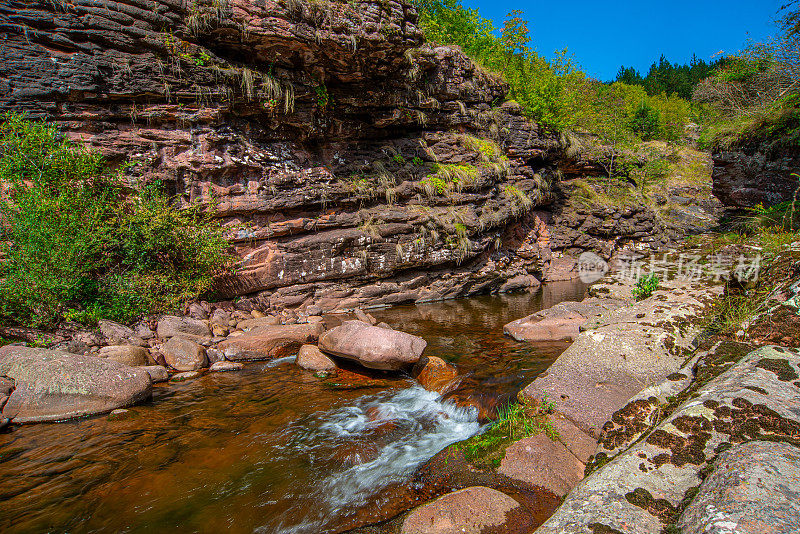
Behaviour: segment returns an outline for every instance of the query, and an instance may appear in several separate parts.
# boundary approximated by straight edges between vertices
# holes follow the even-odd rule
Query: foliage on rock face
[[[693,100],[711,105],[715,112],[703,137],[703,144],[713,148],[724,148],[749,139],[784,137],[787,144],[794,146],[800,145],[800,34],[797,30],[798,2],[791,2],[784,9],[785,14],[782,23],[784,34],[767,42],[751,42],[745,49],[734,55],[729,56],[713,75],[697,86]]]
[[[197,297],[210,288],[214,272],[227,265],[226,244],[218,224],[197,206],[182,210],[174,207],[156,184],[131,190],[99,155],[65,140],[55,125],[27,120],[21,115],[6,114],[0,123],[0,182],[4,188],[0,208],[3,235],[0,291],[0,315],[4,321],[37,326],[51,326],[65,319],[91,323],[102,317],[125,321],[141,314],[173,307],[183,300]]]
[[[485,68],[501,75],[510,85],[509,98],[519,103],[531,119],[555,130],[580,129],[599,135],[604,141],[617,136],[632,137],[641,136],[646,140],[653,139],[678,140],[682,138],[684,125],[691,119],[690,104],[677,95],[668,95],[666,91],[650,96],[641,86],[622,83],[605,84],[590,78],[575,65],[566,50],[559,51],[550,62],[528,46],[530,37],[526,22],[519,10],[510,13],[502,28],[496,28],[492,22],[480,16],[478,10],[465,8],[458,0],[414,0],[420,14],[420,24],[429,40],[437,43],[458,45],[468,55]],[[635,121],[639,109],[655,110],[649,117],[658,119],[648,123],[645,130]]]

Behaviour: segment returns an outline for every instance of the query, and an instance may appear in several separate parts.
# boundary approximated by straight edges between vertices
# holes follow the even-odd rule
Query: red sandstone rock
[[[146,371],[103,358],[18,346],[0,347],[0,374],[14,380],[15,387],[3,409],[2,416],[18,423],[26,423],[56,421],[108,412],[114,409],[134,404],[147,398],[151,392],[151,379]]]
[[[320,337],[319,348],[323,351],[333,355],[355,361],[367,368],[382,370],[398,370],[410,367],[418,362],[427,345],[426,341],[420,337],[402,332],[371,326],[359,321],[346,321],[342,325],[327,332]]]
[[[289,356],[297,352],[303,344],[316,342],[323,330],[323,326],[318,323],[316,324],[283,325],[277,326],[261,326],[235,337],[231,337],[218,344],[217,348],[224,353],[226,359],[234,361],[247,360],[265,360]]]

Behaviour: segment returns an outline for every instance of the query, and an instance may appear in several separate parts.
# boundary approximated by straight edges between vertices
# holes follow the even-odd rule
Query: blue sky
[[[775,18],[783,0],[742,0],[710,1],[706,0],[646,1],[624,0],[613,2],[593,0],[530,0],[518,2],[511,0],[462,0],[465,7],[478,8],[482,16],[493,20],[499,28],[507,13],[514,9],[523,10],[532,36],[532,47],[549,58],[555,50],[567,47],[587,73],[604,81],[612,79],[621,65],[634,66],[645,74],[651,63],[659,58],[663,52],[671,62],[687,62],[695,52],[701,59],[709,60],[719,51],[734,52],[742,47],[749,37],[758,41],[776,33]]]

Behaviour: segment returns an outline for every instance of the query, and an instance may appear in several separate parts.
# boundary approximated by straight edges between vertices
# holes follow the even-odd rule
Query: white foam
[[[277,532],[283,534],[320,533],[324,525],[343,512],[365,504],[382,489],[390,484],[406,480],[418,466],[452,443],[469,438],[481,429],[474,408],[460,408],[449,402],[442,402],[440,395],[416,386],[397,392],[389,392],[361,398],[353,405],[318,414],[295,430],[289,449],[295,449],[295,454],[307,454],[312,463],[331,461],[331,453],[337,449],[354,443],[379,447],[362,460],[358,452],[350,455],[351,464],[328,471],[320,478],[315,498],[319,504],[318,513],[308,517],[300,525],[263,526],[258,532]],[[374,429],[390,422],[392,426],[391,435],[385,442],[375,438]]]

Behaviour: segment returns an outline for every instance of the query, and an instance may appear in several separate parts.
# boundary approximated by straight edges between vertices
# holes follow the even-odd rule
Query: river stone
[[[221,372],[236,371],[240,370],[244,368],[244,364],[238,362],[222,361],[218,361],[213,363],[209,369],[212,372]]]
[[[586,323],[589,319],[625,305],[623,301],[608,299],[589,298],[581,302],[564,302],[521,319],[509,323],[504,326],[504,333],[519,341],[532,341],[536,342],[553,341],[573,341],[580,332],[580,327]]]
[[[197,338],[212,338],[212,333],[208,325],[208,321],[196,319],[190,317],[164,316],[158,321],[157,330],[158,337],[162,339],[167,339],[179,335],[186,337]]]
[[[704,481],[698,493],[682,515],[678,523],[683,534],[703,534],[713,532],[735,532],[739,534],[790,534],[800,532],[800,449],[790,444],[762,441],[756,441],[737,445],[720,455],[714,465],[714,471]]]
[[[377,321],[372,315],[368,314],[361,309],[357,307],[353,312],[357,320],[370,325],[374,327],[377,323]]]
[[[217,348],[224,353],[226,359],[234,361],[259,360],[266,360],[289,356],[296,353],[303,344],[316,342],[323,330],[323,324],[298,324],[294,325],[260,326],[240,335],[229,338],[218,344]]]
[[[321,336],[319,342],[319,348],[323,351],[333,355],[355,361],[367,368],[382,370],[400,370],[411,366],[418,362],[428,344],[424,339],[404,332],[389,330],[366,324],[360,321],[346,321],[342,325],[332,329]]]
[[[148,350],[142,347],[131,345],[110,345],[112,346],[101,347],[98,356],[134,367],[145,366],[152,362]]]
[[[161,346],[161,351],[165,358],[167,364],[174,369],[181,372],[197,370],[207,366],[208,362],[205,349],[203,347],[191,340],[180,336],[174,336]]]
[[[455,367],[449,364],[440,358],[432,356],[422,358],[415,367],[415,371],[421,367],[415,374],[417,380],[423,388],[429,391],[433,391],[443,395],[452,390],[455,385],[457,385],[458,373]]]
[[[678,519],[675,514],[688,494],[702,484],[704,476],[716,465],[724,478],[727,464],[714,464],[717,454],[734,444],[765,437],[772,441],[790,441],[800,434],[800,407],[797,382],[800,375],[800,355],[797,350],[778,347],[765,347],[753,352],[698,390],[644,438],[613,458],[601,458],[606,463],[570,492],[556,512],[537,530],[537,534],[588,533],[599,531],[627,534],[648,534],[660,532]],[[753,478],[762,469],[770,469],[755,459]],[[742,511],[749,505],[742,503]]]
[[[532,486],[537,486],[545,489],[560,497],[564,496],[583,479],[585,465],[571,453],[567,449],[561,442],[552,440],[543,433],[520,440],[510,445],[506,450],[505,455],[498,469],[499,473]]]
[[[517,501],[502,492],[484,486],[474,486],[450,493],[415,509],[406,517],[401,528],[401,534],[480,534],[485,532],[502,533],[510,531],[502,527],[507,524],[509,513],[521,511],[522,507]]]
[[[237,324],[237,328],[246,331],[261,327],[281,325],[280,318],[273,316],[266,316],[264,317],[259,317],[251,319],[242,320]]]
[[[140,367],[143,370],[148,373],[153,383],[165,382],[169,380],[169,373],[165,366],[157,365],[149,365]]]
[[[114,340],[118,342],[136,336],[136,335],[133,329],[124,325],[108,320],[99,320],[98,323],[99,330],[104,337],[109,340]]]
[[[91,356],[19,346],[0,347],[0,374],[15,380],[16,387],[3,409],[3,416],[17,423],[28,423],[54,421],[104,413],[139,402],[149,397],[151,392],[151,381],[147,372],[117,362]]]
[[[297,357],[296,364],[300,367],[307,370],[327,372],[336,371],[336,365],[332,359],[322,353],[319,348],[313,345],[303,345],[300,349]]]

